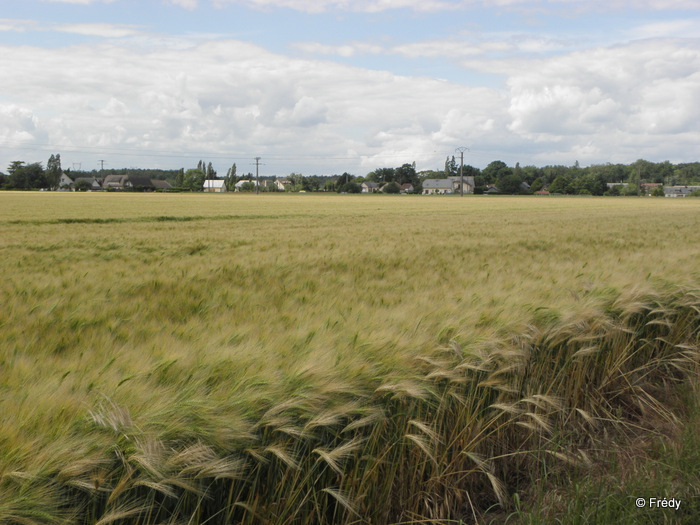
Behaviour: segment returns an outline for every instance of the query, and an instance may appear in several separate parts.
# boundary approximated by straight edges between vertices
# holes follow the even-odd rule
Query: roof
[[[150,188],[155,187],[150,178],[144,176],[136,175],[130,175],[126,177],[133,187],[142,187],[146,188],[146,187]]]
[[[474,176],[466,176],[466,175],[462,178],[464,179],[464,183],[470,186],[474,187],[475,183]],[[449,176],[448,180],[459,183],[462,177],[458,176]]]
[[[206,189],[223,189],[225,186],[225,181],[222,179],[208,179],[204,181],[203,187]]]
[[[692,193],[693,191],[700,190],[700,186],[664,186],[664,190],[665,194],[676,194],[683,195]]]
[[[167,181],[158,179],[151,179],[153,186],[159,189],[168,189],[172,187]]]
[[[436,189],[453,190],[453,184],[451,180],[447,179],[425,179],[422,185],[423,189]]]
[[[107,175],[103,182],[103,187],[124,187],[124,186],[128,179],[128,176],[124,175]]]
[[[369,188],[379,188],[380,186],[378,183],[370,181],[367,181],[362,184]]]
[[[74,183],[77,183],[83,181],[90,183],[93,187],[98,187],[100,186],[99,182],[96,178],[92,177],[79,177],[75,179]]]

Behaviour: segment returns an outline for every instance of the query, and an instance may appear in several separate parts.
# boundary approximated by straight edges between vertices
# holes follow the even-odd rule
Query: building
[[[678,197],[684,197],[688,196],[695,191],[700,191],[700,186],[664,186],[664,196],[673,198]]]
[[[380,187],[378,183],[370,181],[362,182],[361,189],[362,187],[361,192],[364,193],[374,193],[379,191]]]
[[[203,184],[203,191],[208,192],[219,193],[226,192],[227,190],[224,179],[206,179]]]
[[[445,179],[428,179],[424,180],[422,185],[423,189],[423,195],[440,194],[445,194],[462,193],[461,185],[463,179],[463,194],[473,194],[475,184],[473,176],[464,176],[463,178],[458,176],[452,176]]]

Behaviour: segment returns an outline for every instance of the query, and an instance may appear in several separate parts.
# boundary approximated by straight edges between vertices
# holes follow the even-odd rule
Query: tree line
[[[531,193],[546,189],[551,193],[571,194],[612,195],[622,194],[633,195],[641,193],[641,183],[655,183],[668,186],[700,184],[700,162],[674,164],[668,161],[656,163],[640,159],[630,164],[596,164],[582,168],[577,161],[571,166],[559,165],[537,166],[510,166],[499,160],[492,162],[483,169],[464,164],[462,175],[474,179],[474,193],[484,193],[493,188],[505,194]],[[51,154],[45,168],[38,162],[27,164],[23,161],[13,161],[7,169],[7,174],[0,173],[0,189],[30,190],[35,189],[59,189],[62,173],[73,179],[88,176],[101,177],[111,174],[130,174],[165,180],[181,191],[201,191],[205,180],[222,178],[230,192],[240,180],[253,181],[253,173],[238,176],[235,162],[221,178],[211,163],[199,160],[196,168],[172,170],[126,168],[86,171],[62,170],[60,154]],[[305,176],[299,173],[292,173],[284,178],[289,180],[288,191],[321,191],[359,193],[363,182],[375,182],[386,192],[398,193],[404,184],[411,184],[414,193],[420,193],[425,179],[445,178],[460,175],[460,168],[454,156],[446,158],[443,169],[417,172],[415,163],[405,163],[400,166],[378,168],[361,177],[346,172],[341,175],[317,175]],[[254,191],[256,185],[252,182],[241,189]],[[269,180],[274,177],[266,176],[260,180]],[[259,191],[270,191],[266,187]]]

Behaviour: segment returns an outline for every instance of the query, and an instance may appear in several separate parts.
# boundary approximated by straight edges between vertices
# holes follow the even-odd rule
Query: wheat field
[[[676,384],[697,381],[700,322],[700,200],[636,198],[434,197],[323,195],[243,195],[0,192],[0,482],[0,523],[325,523],[455,523],[478,520],[490,506],[508,507],[508,497],[537,454],[567,434],[568,444],[554,451],[564,463],[586,464],[585,446],[610,425],[638,425],[650,415],[672,421],[675,416],[664,400]]]

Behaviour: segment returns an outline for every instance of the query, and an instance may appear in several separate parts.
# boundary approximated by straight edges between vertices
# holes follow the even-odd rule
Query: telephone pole
[[[463,161],[464,151],[468,151],[470,149],[467,147],[458,147],[455,151],[460,153],[460,196],[463,196],[464,192],[463,191],[463,186],[464,182],[463,177]]]
[[[256,194],[259,194],[259,162],[261,159],[261,157],[255,157],[256,165]]]
[[[104,170],[104,166],[105,160],[99,160],[99,161],[101,165],[101,170],[99,171],[103,171]]]

